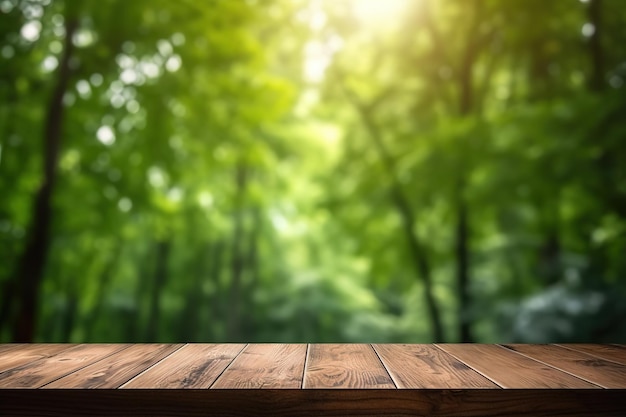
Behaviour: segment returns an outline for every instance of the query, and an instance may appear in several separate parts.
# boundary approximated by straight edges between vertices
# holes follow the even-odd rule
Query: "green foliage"
[[[33,198],[43,178],[42,163],[47,157],[42,137],[63,51],[65,21],[77,19],[70,82],[64,94],[63,132],[52,199],[51,237],[38,296],[37,341],[380,341],[427,342],[436,324],[423,296],[430,291],[440,309],[444,335],[447,341],[461,340],[463,322],[469,323],[475,341],[625,341],[626,251],[626,102],[623,85],[626,74],[625,10],[620,0],[567,1],[485,0],[390,1],[387,10],[368,11],[360,0],[322,1],[0,0],[0,341],[12,340],[11,317],[17,297],[16,269],[31,232]],[[596,21],[590,7],[600,4],[600,19]],[[395,2],[404,8],[391,15]]]

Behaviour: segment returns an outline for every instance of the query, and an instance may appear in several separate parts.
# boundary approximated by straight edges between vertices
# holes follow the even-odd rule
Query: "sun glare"
[[[409,2],[416,0],[352,0],[351,5],[356,17],[368,23],[381,23],[387,21],[398,19],[403,12],[408,9]]]

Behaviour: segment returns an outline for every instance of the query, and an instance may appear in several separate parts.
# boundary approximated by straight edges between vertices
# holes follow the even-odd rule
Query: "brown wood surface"
[[[71,348],[76,345],[64,344],[8,344],[0,346],[0,372],[2,372],[36,360],[52,356],[58,353]]]
[[[530,345],[512,344],[503,346],[525,355],[531,358],[572,374],[580,378],[605,388],[621,388],[626,389],[626,365],[622,365],[614,362],[608,361],[580,352],[571,350],[563,347],[551,345]]]
[[[405,344],[401,345],[377,344],[373,346],[398,388],[412,389],[427,388],[455,388],[459,389],[470,388],[499,388],[498,386],[452,356],[431,345],[425,345]]]
[[[63,351],[56,355],[40,359],[0,373],[0,388],[38,388],[48,383],[86,366],[96,361],[100,360],[113,353],[127,347],[126,345],[104,344],[99,344],[95,345],[78,345]]]
[[[14,417],[29,416],[63,417],[74,416],[149,416],[156,417],[189,416],[317,416],[389,416],[476,417],[517,416],[624,417],[626,410],[624,402],[626,390],[615,390],[506,389],[502,390],[475,389],[471,390],[444,390],[348,389],[343,390],[329,389],[304,390],[300,389],[200,390],[193,389],[179,390],[110,390],[106,389],[86,390],[61,389],[57,390],[0,390],[1,414]]]
[[[586,353],[596,357],[626,365],[626,346],[620,345],[609,345],[587,344],[561,344],[559,345],[574,350]]]
[[[307,345],[303,344],[250,344],[236,357],[214,384],[211,388],[232,389],[280,388],[287,389],[301,388]]]
[[[139,416],[270,415],[274,416],[405,415],[453,416],[566,416],[626,416],[626,365],[621,363],[624,346],[604,345],[508,345],[446,344],[432,345],[342,344],[264,344],[94,345],[0,345],[0,366],[9,366],[0,376],[0,416],[81,416],[86,415]]]
[[[539,362],[500,346],[494,345],[468,344],[439,344],[438,347],[444,350],[504,388],[600,388],[595,385]]]
[[[123,349],[109,356],[105,360],[99,361],[43,386],[43,388],[117,388],[138,374],[181,347],[183,345],[163,344],[135,344]]]
[[[396,388],[392,380],[371,346],[367,344],[314,344],[309,347],[304,383],[303,388],[356,388],[360,389],[385,388]]]
[[[198,389],[209,388],[217,378],[232,361],[244,348],[245,344],[188,344],[166,358],[156,366],[152,367],[125,384],[120,388],[184,389],[194,388]]]

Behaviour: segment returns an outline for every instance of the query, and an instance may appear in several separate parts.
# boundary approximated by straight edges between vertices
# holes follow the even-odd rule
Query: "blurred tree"
[[[626,74],[625,10],[620,0],[471,0],[375,1],[277,0],[137,1],[0,0],[0,341],[96,341],[624,341],[626,251],[626,159],[623,85]]]

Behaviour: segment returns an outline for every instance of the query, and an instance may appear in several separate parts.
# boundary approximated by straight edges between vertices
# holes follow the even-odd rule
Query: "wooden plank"
[[[38,388],[48,383],[64,376],[76,370],[84,367],[126,347],[126,345],[106,344],[96,344],[92,345],[78,345],[63,351],[56,355],[40,359],[12,369],[0,373],[0,388]]]
[[[271,416],[275,417],[292,416],[383,416],[482,417],[562,416],[581,417],[585,416],[622,417],[626,415],[625,390],[596,390],[522,389],[492,390],[488,389],[444,390],[347,389],[343,390],[321,389],[317,390],[297,389],[208,390],[186,389],[144,390],[108,389],[85,390],[79,389],[33,390],[0,390],[0,414],[16,417],[27,416],[65,417],[72,416],[111,416],[116,417],[149,416],[156,417],[217,415],[222,416]]]
[[[301,388],[307,346],[303,344],[250,344],[236,357],[230,365],[217,380],[211,388],[229,389],[282,388]]]
[[[460,389],[469,388],[499,388],[498,386],[452,356],[431,345],[401,344],[375,344],[373,347],[398,388],[418,389],[423,388],[435,389],[448,388]]]
[[[117,388],[138,374],[181,347],[183,345],[159,344],[135,344],[113,354],[102,360],[85,367],[57,380],[43,386],[43,388]]]
[[[561,346],[574,350],[582,352],[607,360],[619,363],[626,366],[626,346],[612,345],[588,344],[558,344]]]
[[[44,358],[50,357],[65,350],[70,349],[76,345],[64,344],[11,344],[9,345],[2,345],[0,353],[0,372],[2,372]]]
[[[315,388],[357,388],[361,389],[384,388],[396,388],[389,375],[371,346],[366,344],[311,344],[309,349],[303,387],[308,389]]]
[[[508,344],[510,345],[503,345],[507,348],[525,355],[531,358],[549,365],[605,388],[619,388],[626,389],[626,365],[624,365],[594,357],[581,352],[574,351],[563,347],[552,345],[534,345]]]
[[[597,386],[512,351],[496,345],[466,344],[439,344],[438,347],[444,350],[504,388],[599,388]]]
[[[3,352],[19,349],[27,346],[31,346],[31,344],[21,343],[7,343],[5,344],[1,344],[0,347],[0,354],[5,353]]]
[[[209,388],[217,378],[232,361],[242,350],[246,346],[243,344],[188,344],[166,358],[158,364],[150,368],[125,384],[120,388],[149,388],[154,389],[191,388],[200,389]]]

